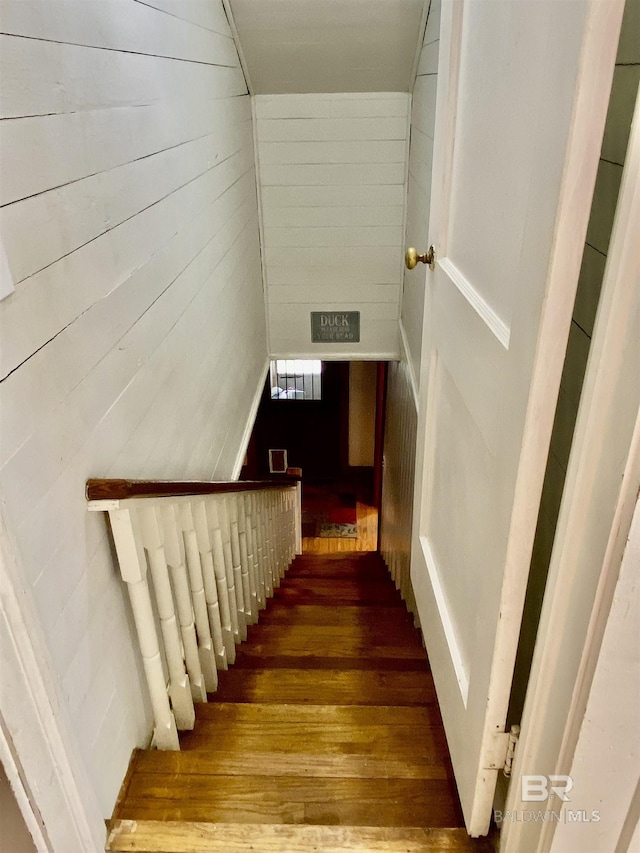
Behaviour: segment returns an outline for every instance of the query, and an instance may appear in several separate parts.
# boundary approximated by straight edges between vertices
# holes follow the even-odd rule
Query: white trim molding
[[[519,781],[521,774],[569,774],[606,623],[640,484],[638,457],[640,390],[637,367],[640,363],[640,251],[637,236],[640,226],[640,103],[638,99],[626,160],[605,272],[554,543],[512,779]],[[511,822],[503,824],[500,850],[506,853],[523,850],[540,853],[551,850],[556,821],[538,824]],[[514,814],[529,806],[520,799],[519,785],[510,785],[505,811]],[[561,802],[557,800],[536,804],[542,809],[559,809]]]
[[[39,623],[29,590],[22,584],[14,546],[0,517],[0,704],[3,725],[1,754],[11,749],[13,770],[7,766],[8,779],[14,784],[18,773],[21,785],[14,789],[18,803],[40,853],[99,853],[104,849],[106,830],[95,794],[86,775],[57,696]]]
[[[231,479],[235,480],[239,479],[255,422],[271,360],[268,356],[261,372],[259,381],[254,395],[245,427],[239,450],[233,469]]]
[[[418,411],[419,401],[419,388],[416,376],[414,371],[412,359],[408,340],[402,319],[399,322],[400,337],[402,346],[402,360],[406,362],[409,376],[412,395],[415,406],[416,412]]]

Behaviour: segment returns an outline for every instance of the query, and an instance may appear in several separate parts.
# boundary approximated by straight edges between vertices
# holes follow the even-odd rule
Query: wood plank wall
[[[440,0],[431,0],[412,99],[406,228],[406,246],[413,246],[420,252],[426,251],[429,244],[429,220],[438,62],[440,18]],[[420,374],[421,344],[426,268],[421,265],[413,271],[404,270],[404,278],[401,320],[413,375],[417,384]]]
[[[397,327],[401,282],[409,96],[402,92],[259,96],[255,97],[271,353],[282,356],[398,358],[399,353]],[[361,311],[361,343],[324,347],[310,344],[310,311],[325,309]]]
[[[229,479],[238,460],[254,399],[261,389],[267,357],[250,100],[221,2],[106,0],[98,2],[7,0],[0,9],[1,20],[0,229],[16,290],[0,303],[1,351],[0,487],[6,521],[17,546],[25,581],[36,606],[60,700],[105,816],[110,814],[133,747],[146,742],[149,719],[131,639],[132,628],[120,582],[116,576],[104,518],[86,511],[84,484],[88,476]]]
[[[420,371],[423,314],[426,271],[422,266],[412,271],[404,270],[401,312],[402,344],[402,362],[389,365],[384,450],[384,471],[381,522],[381,553],[412,611],[416,614],[409,576],[410,568],[412,515],[417,418],[417,400]],[[424,251],[428,246],[429,217],[440,27],[440,0],[431,0],[412,99],[408,173],[405,245]]]
[[[417,422],[417,413],[407,359],[392,363],[388,367],[386,417],[384,440],[384,466],[381,513],[380,552],[406,602],[408,608],[417,620],[417,613],[410,580],[410,568],[414,474]]]

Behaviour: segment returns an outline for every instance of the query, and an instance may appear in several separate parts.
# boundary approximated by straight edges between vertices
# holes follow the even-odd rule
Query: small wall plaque
[[[345,312],[341,311],[320,311],[311,313],[311,342],[316,343],[360,343],[360,311]]]

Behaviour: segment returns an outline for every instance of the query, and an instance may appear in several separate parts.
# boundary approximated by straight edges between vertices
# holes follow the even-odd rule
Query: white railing
[[[155,720],[153,745],[161,749],[179,749],[178,730],[192,729],[195,721],[194,702],[207,702],[207,694],[217,690],[218,669],[226,669],[235,662],[236,645],[247,637],[247,626],[258,621],[259,609],[263,609],[296,554],[301,552],[301,483],[148,484],[125,481],[90,481],[87,490],[89,510],[108,512],[122,579],[127,584]],[[136,485],[161,493],[179,484],[181,494],[166,496],[140,494]],[[198,494],[184,494],[191,485]],[[129,486],[124,491],[116,486],[125,483]],[[105,496],[119,492],[127,497]]]

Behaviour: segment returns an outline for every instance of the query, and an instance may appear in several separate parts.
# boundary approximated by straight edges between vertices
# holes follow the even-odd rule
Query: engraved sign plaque
[[[333,310],[311,312],[311,342],[316,343],[360,343],[360,311],[337,311]]]

